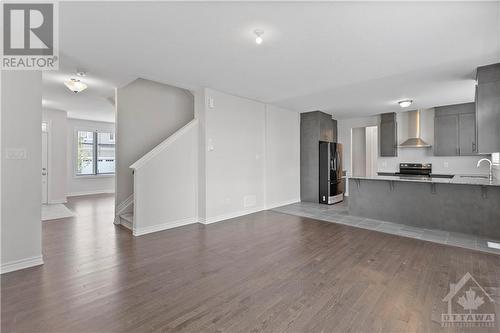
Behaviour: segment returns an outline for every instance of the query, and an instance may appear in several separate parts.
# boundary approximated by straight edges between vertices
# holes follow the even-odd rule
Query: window
[[[90,175],[113,174],[115,173],[115,146],[114,133],[109,132],[77,131],[77,139],[76,174],[79,175]]]

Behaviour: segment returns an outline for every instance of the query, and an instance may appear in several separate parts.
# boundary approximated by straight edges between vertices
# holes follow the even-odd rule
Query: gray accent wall
[[[337,142],[337,121],[332,119],[331,115],[318,111],[301,113],[300,132],[300,185],[301,201],[312,202],[319,202],[319,141],[333,142]]]
[[[116,204],[118,205],[127,199],[133,192],[133,175],[130,166],[144,155],[194,118],[194,97],[191,92],[180,88],[144,79],[137,79],[128,85],[117,90],[116,139]]]

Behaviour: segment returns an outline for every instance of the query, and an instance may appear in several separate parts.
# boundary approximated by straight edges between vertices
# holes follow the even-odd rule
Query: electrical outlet
[[[445,167],[443,168],[448,168],[449,167],[449,163],[448,162],[444,162],[443,166]]]
[[[256,195],[248,195],[244,197],[244,208],[252,207],[256,205],[257,201]]]
[[[27,153],[26,149],[21,148],[19,149],[6,149],[6,159],[19,160],[27,159]]]

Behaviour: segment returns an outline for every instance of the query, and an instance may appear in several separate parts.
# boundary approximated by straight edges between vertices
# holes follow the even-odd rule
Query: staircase
[[[127,228],[128,229],[133,230],[133,219],[134,215],[133,212],[129,212],[131,213],[126,213],[119,215],[120,220],[120,224]]]
[[[134,193],[127,198],[124,202],[117,206],[115,213],[115,224],[120,224],[131,230],[134,236],[141,235],[197,222],[196,199],[197,175],[198,169],[197,165],[198,141],[198,120],[194,119],[177,131],[130,166],[133,171],[133,181]]]

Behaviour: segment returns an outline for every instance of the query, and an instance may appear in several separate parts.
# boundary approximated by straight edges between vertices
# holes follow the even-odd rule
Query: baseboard
[[[102,194],[106,194],[115,193],[114,190],[98,190],[96,191],[87,191],[75,192],[67,193],[67,197],[80,196],[89,195]]]
[[[61,198],[63,199],[58,199],[50,200],[49,199],[48,204],[62,204],[67,203],[67,198]]]
[[[1,265],[0,272],[0,274],[8,273],[11,272],[31,267],[41,265],[44,263],[43,260],[43,256],[38,256],[9,262]]]
[[[283,206],[288,205],[295,203],[300,202],[300,198],[296,198],[296,199],[289,200],[276,203],[274,203],[266,205],[266,208],[267,210]]]
[[[200,217],[199,222],[203,224],[209,224],[218,222],[238,217],[254,213],[265,210],[265,208],[261,206],[258,207],[255,207],[239,211],[226,214],[223,214],[218,216],[206,218],[201,218]]]
[[[160,231],[178,227],[190,224],[196,223],[198,222],[197,218],[193,217],[190,218],[182,219],[161,224],[146,227],[138,228],[137,227],[133,228],[133,235],[135,236],[139,236]]]

